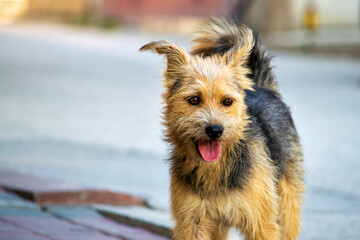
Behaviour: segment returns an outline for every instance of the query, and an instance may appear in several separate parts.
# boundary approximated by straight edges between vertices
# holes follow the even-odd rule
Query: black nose
[[[223,127],[218,125],[212,125],[205,128],[205,130],[206,134],[212,139],[216,139],[220,137],[222,135],[223,131]]]

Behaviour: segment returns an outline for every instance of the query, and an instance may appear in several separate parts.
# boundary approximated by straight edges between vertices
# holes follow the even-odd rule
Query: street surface
[[[127,30],[120,32],[101,32],[96,30],[47,25],[22,24],[17,26],[0,28],[0,167],[10,168],[25,173],[108,188],[146,197],[151,205],[158,209],[166,210],[168,205],[168,185],[167,146],[162,140],[161,112],[162,102],[161,98],[162,86],[160,69],[165,67],[162,57],[148,53],[141,53],[136,50],[148,41],[166,39],[189,47],[185,37],[144,34]],[[322,57],[296,54],[276,53],[275,68],[284,100],[290,107],[303,144],[305,155],[306,179],[308,188],[303,219],[303,229],[300,239],[360,239],[360,60],[335,57]]]

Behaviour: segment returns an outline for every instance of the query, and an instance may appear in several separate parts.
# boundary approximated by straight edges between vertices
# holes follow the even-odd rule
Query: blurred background
[[[274,58],[275,71],[284,100],[290,107],[304,147],[307,189],[303,218],[303,228],[300,239],[360,239],[360,13],[360,0],[182,0],[0,0],[0,167],[26,174],[96,186],[144,197],[150,206],[159,211],[168,211],[169,181],[167,159],[168,146],[162,140],[161,111],[162,75],[159,70],[166,66],[162,58],[153,54],[139,53],[138,49],[147,42],[162,39],[171,41],[188,48],[190,35],[199,24],[211,16],[226,16],[247,24],[257,30]]]

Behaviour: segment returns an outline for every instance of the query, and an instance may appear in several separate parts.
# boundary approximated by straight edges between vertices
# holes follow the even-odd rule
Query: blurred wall
[[[148,17],[181,16],[216,16],[225,14],[229,12],[233,6],[235,1],[233,0],[180,0],[182,1],[174,0],[103,0],[102,10],[104,15],[108,17],[125,19],[126,20],[130,19],[134,20]]]
[[[244,22],[261,31],[295,29],[303,27],[304,12],[307,4],[310,2],[314,4],[317,10],[319,26],[359,25],[360,4],[360,0],[248,0],[135,0],[0,0],[0,23],[11,21],[11,20],[23,15],[32,16],[43,16],[47,17],[56,16],[78,16],[90,14],[97,19],[112,18],[124,20],[131,22],[141,21],[151,28],[156,28],[160,30],[164,28],[171,29],[176,28],[183,29],[187,29],[189,24],[193,22],[191,18],[198,19],[202,17],[229,15],[233,16],[237,14],[244,16]],[[235,7],[240,5],[241,9]],[[172,20],[175,24],[170,24]]]
[[[28,3],[27,0],[0,0],[0,24],[4,24],[8,23],[21,16],[25,13],[28,7]]]
[[[30,15],[78,15],[86,13],[86,12],[88,8],[88,0],[27,0],[28,2],[28,9],[27,13]]]
[[[44,16],[48,17],[55,16],[72,16],[83,15],[88,12],[89,0],[0,0],[0,23],[7,23],[25,15],[28,16]]]
[[[315,2],[318,7],[320,23],[323,25],[343,25],[354,24],[359,23],[360,17],[359,19],[360,9],[360,1],[358,0],[316,0]]]
[[[280,30],[301,28],[303,25],[305,11],[307,3],[312,3],[315,7],[317,11],[319,26],[323,27],[351,25],[353,26],[359,24],[360,5],[360,0],[280,0],[254,0],[251,5],[245,16],[245,22],[257,29],[266,31],[273,30]]]
[[[297,25],[296,13],[296,9],[294,9],[294,2],[296,1],[290,0],[254,0],[245,15],[244,21],[251,26],[256,29],[260,31],[285,29],[293,27]]]

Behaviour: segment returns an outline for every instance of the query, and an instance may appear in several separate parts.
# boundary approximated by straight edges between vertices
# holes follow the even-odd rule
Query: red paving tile
[[[126,194],[114,192],[102,189],[90,188],[82,185],[59,181],[46,179],[42,178],[18,173],[0,168],[0,187],[6,190],[14,192],[41,205],[52,204],[74,205],[89,204],[129,205],[144,205],[144,199]]]
[[[38,204],[42,205],[53,204],[72,205],[76,205],[83,204],[81,205],[93,204],[97,204],[120,205],[124,206],[131,205],[144,205],[144,199],[125,194],[112,192],[107,190],[81,189],[74,191],[61,191],[57,190],[50,192],[35,192],[35,200]]]

